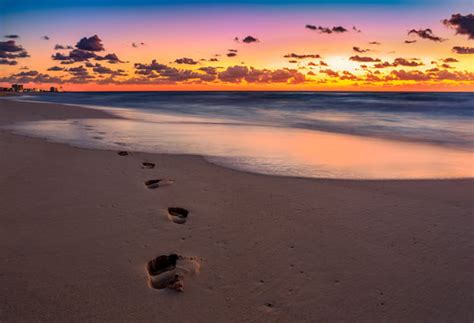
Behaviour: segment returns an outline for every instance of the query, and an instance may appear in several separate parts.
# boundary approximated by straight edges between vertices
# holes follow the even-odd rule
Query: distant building
[[[58,92],[58,88],[56,87],[50,87],[50,92]]]
[[[11,87],[14,92],[23,92],[23,88],[24,89],[22,84],[12,84],[12,86]]]

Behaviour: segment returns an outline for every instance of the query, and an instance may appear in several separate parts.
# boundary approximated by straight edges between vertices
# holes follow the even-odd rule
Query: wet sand
[[[246,321],[322,321],[393,322],[410,321],[433,322],[471,322],[474,318],[474,240],[473,236],[474,180],[376,181],[325,180],[290,178],[244,173],[210,164],[200,157],[136,153],[121,156],[115,151],[86,150],[15,135],[0,130],[0,269],[0,321],[5,322],[48,321],[171,321],[175,322]],[[0,125],[22,121],[76,118],[110,118],[105,112],[76,107],[0,100]],[[148,263],[159,255],[181,255],[182,291],[150,288]],[[157,185],[149,188],[144,182],[161,178]],[[188,211],[184,222],[179,210],[170,208],[180,208]],[[143,162],[153,163],[154,167],[145,166]]]

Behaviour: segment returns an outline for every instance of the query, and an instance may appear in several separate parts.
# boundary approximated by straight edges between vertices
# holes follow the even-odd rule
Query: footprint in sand
[[[163,289],[167,288],[176,290],[177,291],[184,291],[184,279],[188,277],[196,275],[200,269],[200,262],[198,258],[194,257],[186,257],[175,254],[168,255],[159,256],[147,263],[146,270],[148,277],[149,287],[156,289]]]
[[[160,187],[172,185],[174,182],[174,180],[162,179],[151,179],[153,180],[149,180],[145,181],[145,186],[149,189],[155,189]]]
[[[155,164],[150,162],[142,162],[142,168],[145,169],[153,169],[155,166]]]
[[[126,151],[120,151],[116,153],[120,156],[127,156],[128,154],[128,152]]]
[[[172,207],[168,208],[168,216],[169,220],[175,223],[180,224],[184,224],[187,220],[189,213],[189,211],[183,208],[177,207]]]

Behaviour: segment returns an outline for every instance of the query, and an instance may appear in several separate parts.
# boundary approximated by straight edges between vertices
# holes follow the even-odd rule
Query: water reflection
[[[213,162],[239,169],[261,173],[292,176],[361,179],[392,179],[473,177],[474,173],[472,152],[439,146],[409,142],[389,140],[292,128],[277,127],[242,124],[217,123],[215,119],[209,124],[196,119],[183,123],[173,119],[154,120],[150,122],[122,119],[85,119],[81,120],[31,122],[13,126],[16,132],[43,137],[56,142],[64,142],[81,147],[115,149],[128,149],[137,151],[203,155]]]

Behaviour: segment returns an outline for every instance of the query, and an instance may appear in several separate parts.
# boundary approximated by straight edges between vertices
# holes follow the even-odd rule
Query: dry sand
[[[212,165],[200,157],[134,153],[123,157],[112,151],[87,150],[14,135],[0,130],[0,322],[143,321],[168,322],[280,321],[423,322],[471,322],[474,318],[474,275],[473,198],[474,180],[412,181],[354,181],[287,178],[244,173]],[[185,273],[184,292],[151,289],[147,281],[146,263],[156,257],[173,253],[196,259],[200,265],[199,273]],[[15,102],[0,100],[0,124],[29,120],[93,117],[109,117],[106,113],[77,107]],[[190,211],[184,224],[176,223],[167,211],[167,207],[180,207]],[[175,181],[149,190],[144,184],[146,180],[163,178]],[[142,162],[156,163],[154,168],[141,167]]]

